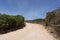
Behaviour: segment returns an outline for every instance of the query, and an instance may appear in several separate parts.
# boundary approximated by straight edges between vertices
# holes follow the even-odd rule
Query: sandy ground
[[[6,34],[0,35],[0,40],[57,40],[49,33],[48,32],[44,27],[45,26],[43,26],[39,24],[26,23],[26,27],[22,29],[16,30],[18,31],[11,32]]]

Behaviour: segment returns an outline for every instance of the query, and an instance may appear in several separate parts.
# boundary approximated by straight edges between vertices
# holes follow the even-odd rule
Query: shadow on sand
[[[25,25],[18,27],[14,27],[6,28],[0,29],[0,35],[4,34],[15,31],[19,29],[22,29],[26,26]]]

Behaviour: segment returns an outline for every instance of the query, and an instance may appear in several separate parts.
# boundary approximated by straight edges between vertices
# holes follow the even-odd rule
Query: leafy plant
[[[8,30],[14,28],[12,29],[17,28],[19,28],[17,27],[23,28],[24,25],[25,27],[24,18],[24,17],[20,15],[13,16],[11,15],[4,14],[0,14],[0,31],[1,31],[5,30],[3,31]]]

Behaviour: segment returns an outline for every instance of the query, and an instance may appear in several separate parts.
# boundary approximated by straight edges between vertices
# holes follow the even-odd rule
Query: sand
[[[11,32],[6,34],[0,35],[0,40],[56,40],[44,27],[43,25],[30,23],[26,23],[26,27],[25,27],[22,29],[20,29],[16,31]]]

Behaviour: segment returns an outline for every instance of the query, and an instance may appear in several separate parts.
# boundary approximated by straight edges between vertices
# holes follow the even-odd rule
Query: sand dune
[[[56,40],[51,34],[47,32],[48,31],[44,28],[45,27],[39,24],[26,23],[26,27],[22,29],[16,30],[18,31],[11,32],[6,34],[0,35],[0,40]]]

